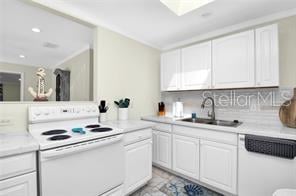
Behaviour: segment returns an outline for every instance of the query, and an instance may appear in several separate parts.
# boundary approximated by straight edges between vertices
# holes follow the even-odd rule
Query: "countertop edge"
[[[105,125],[107,125],[116,128],[122,129],[124,134],[127,133],[137,131],[139,130],[152,128],[155,124],[156,123],[150,122],[149,122],[141,120],[131,120],[121,121],[115,120],[113,121],[109,121],[102,123]]]
[[[12,156],[16,156],[22,154],[36,152],[39,150],[39,146],[36,142],[36,144],[24,146],[12,148],[7,149],[3,150],[0,150],[0,158],[2,158]]]
[[[240,126],[236,128],[230,127],[217,126],[213,125],[208,125],[192,123],[177,121],[177,119],[169,118],[171,117],[165,117],[150,116],[146,117],[142,117],[141,119],[145,121],[151,121],[157,123],[162,123],[174,125],[178,126],[182,126],[194,128],[198,128],[211,130],[216,131],[222,131],[227,133],[244,134],[248,134],[262,136],[277,138],[293,140],[296,140],[296,129],[289,128],[284,126],[282,127],[275,128],[271,129],[274,131],[269,131],[267,130],[268,126],[263,126],[259,124],[257,124],[245,123]],[[284,131],[288,131],[285,134]],[[291,133],[295,131],[295,134]]]

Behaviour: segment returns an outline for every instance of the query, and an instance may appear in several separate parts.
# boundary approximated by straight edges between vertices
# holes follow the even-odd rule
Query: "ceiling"
[[[60,16],[51,13],[20,0],[0,0],[0,61],[18,64],[49,67],[53,67],[77,52],[89,48],[93,41],[93,32],[92,28],[82,25]],[[35,33],[30,29],[37,27],[41,29],[41,33]],[[19,55],[24,55],[26,58],[20,58]]]
[[[163,49],[182,41],[229,26],[257,18],[284,11],[289,9],[296,8],[296,0],[217,0],[203,7],[182,16],[177,16],[158,0],[67,0],[34,0],[40,3],[67,13],[80,16],[94,24],[103,26],[132,38],[141,42],[160,49]]]

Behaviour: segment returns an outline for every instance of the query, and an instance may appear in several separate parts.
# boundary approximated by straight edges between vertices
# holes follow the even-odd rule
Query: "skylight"
[[[208,4],[216,0],[160,0],[160,2],[164,4],[166,6],[177,15],[180,16],[192,11]]]

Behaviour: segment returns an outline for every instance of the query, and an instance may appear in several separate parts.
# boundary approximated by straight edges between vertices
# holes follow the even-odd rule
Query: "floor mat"
[[[204,187],[197,184],[191,182],[185,179],[178,177],[176,177],[168,182],[159,189],[162,192],[166,195],[169,196],[222,196],[222,195]]]

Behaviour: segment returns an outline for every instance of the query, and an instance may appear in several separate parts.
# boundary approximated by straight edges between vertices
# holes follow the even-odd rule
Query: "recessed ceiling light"
[[[216,0],[160,0],[160,2],[167,6],[167,7],[177,15],[180,16],[192,11],[208,4]]]
[[[25,58],[25,55],[21,55],[23,54],[19,55],[19,58]]]
[[[32,31],[36,33],[40,33],[42,31],[40,29],[35,27],[36,28],[32,28]]]

